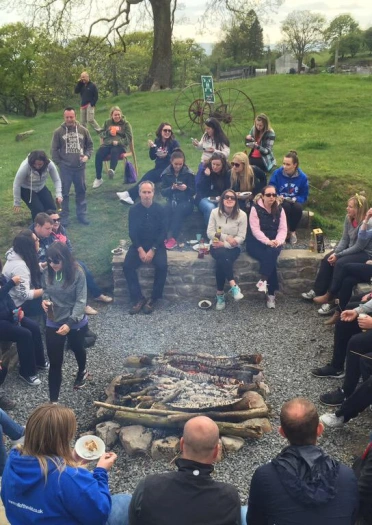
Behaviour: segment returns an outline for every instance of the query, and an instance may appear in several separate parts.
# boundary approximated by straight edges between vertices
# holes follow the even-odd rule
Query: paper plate
[[[195,239],[196,240],[191,240],[187,241],[187,244],[192,245],[194,245],[198,243],[199,242]]]
[[[210,300],[204,299],[200,301],[199,300],[198,307],[203,310],[207,310],[212,307],[212,302]]]
[[[212,202],[217,203],[220,201],[220,197],[208,197],[208,200]]]
[[[116,248],[112,250],[111,249],[111,253],[115,255],[120,255],[122,254],[124,250],[121,248]]]
[[[211,246],[213,245],[212,241],[208,242],[210,243],[204,243],[205,246],[208,250],[209,251]],[[198,251],[199,249],[199,243],[196,244],[192,246],[193,250]]]
[[[102,439],[94,435],[84,435],[77,440],[75,444],[75,450],[78,456],[84,459],[89,461],[94,460],[100,458],[105,451],[105,444]],[[85,445],[90,442],[94,441],[98,449],[91,451]]]

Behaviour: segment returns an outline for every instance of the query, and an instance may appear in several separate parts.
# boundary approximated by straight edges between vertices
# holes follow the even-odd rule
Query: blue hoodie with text
[[[306,175],[299,167],[291,178],[288,174],[285,174],[283,167],[280,168],[275,170],[270,179],[269,184],[274,186],[276,188],[278,195],[291,198],[295,197],[298,203],[302,203],[306,202],[309,194],[308,179]]]
[[[48,475],[46,481],[37,458],[23,455],[17,448],[11,450],[2,477],[1,496],[5,509],[8,521],[13,525],[35,525],[39,524],[48,525],[102,525],[106,524],[111,508],[111,498],[108,486],[108,475],[106,469],[98,467],[91,472],[84,468],[66,466],[61,472],[52,461],[48,459]],[[54,458],[57,463],[62,461],[58,458]]]

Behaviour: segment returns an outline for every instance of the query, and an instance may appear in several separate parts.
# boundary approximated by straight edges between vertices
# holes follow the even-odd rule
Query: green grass
[[[309,207],[315,211],[317,224],[324,228],[326,234],[336,239],[342,223],[348,196],[356,192],[365,191],[369,198],[372,194],[372,179],[369,172],[370,144],[370,116],[372,77],[332,75],[278,75],[220,84],[215,87],[233,87],[245,91],[253,102],[257,112],[268,113],[276,133],[275,154],[279,166],[284,154],[291,148],[298,152],[301,162],[301,167],[309,177],[311,185]],[[104,277],[110,274],[111,249],[116,246],[120,238],[127,238],[127,217],[128,209],[120,204],[114,192],[124,190],[120,163],[115,179],[111,181],[104,177],[104,184],[97,190],[91,189],[94,178],[94,158],[88,163],[87,174],[89,227],[82,227],[73,221],[69,233],[78,256],[89,264],[97,275]],[[2,260],[15,234],[30,223],[30,213],[23,203],[22,212],[16,216],[12,209],[12,183],[19,164],[32,149],[44,149],[49,152],[53,130],[62,122],[61,112],[26,119],[9,115],[10,125],[0,124],[0,195],[1,201],[0,252]],[[144,173],[154,165],[148,156],[147,139],[153,136],[159,123],[164,119],[174,123],[173,106],[179,90],[156,93],[136,93],[130,96],[121,96],[99,102],[96,118],[101,124],[107,118],[111,105],[118,104],[132,125],[140,174]],[[189,137],[179,136],[179,140],[186,154],[187,162],[192,169],[196,170],[201,154],[191,146]],[[29,129],[34,129],[35,133],[22,142],[15,142],[16,134]],[[233,137],[231,151],[240,151],[244,148],[242,137]],[[98,147],[98,136],[92,131],[95,147]],[[330,184],[321,190],[324,180],[329,180]]]

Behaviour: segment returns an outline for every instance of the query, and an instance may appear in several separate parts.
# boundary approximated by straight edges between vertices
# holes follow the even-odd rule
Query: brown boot
[[[338,310],[336,310],[333,315],[329,319],[324,322],[324,325],[329,326],[336,324],[336,323],[340,318],[340,311]]]
[[[329,292],[325,292],[327,293],[321,296],[318,296],[313,299],[313,302],[317,304],[323,304],[331,302],[333,300],[333,296]]]

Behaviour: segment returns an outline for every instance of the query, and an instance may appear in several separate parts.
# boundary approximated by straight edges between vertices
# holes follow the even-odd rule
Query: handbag
[[[130,161],[126,160],[124,175],[124,183],[129,184],[133,183],[137,181],[137,174],[135,169],[133,165]]]

